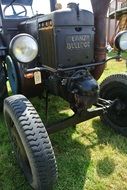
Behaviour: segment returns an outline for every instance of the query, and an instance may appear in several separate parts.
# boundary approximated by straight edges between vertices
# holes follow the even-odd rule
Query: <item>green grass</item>
[[[127,190],[127,139],[117,134],[112,130],[102,124],[98,116],[97,118],[82,123],[76,126],[62,131],[57,133],[50,136],[54,149],[57,161],[59,172],[59,176],[58,181],[55,187],[55,190]],[[6,128],[4,122],[3,116],[0,114],[0,190],[31,190],[17,164],[11,147]],[[49,107],[50,112],[49,117],[49,121],[55,121],[72,114],[68,108],[68,104],[64,101],[58,98],[52,96]],[[118,62],[112,61],[108,63],[104,73],[99,81],[99,82],[109,75],[113,73],[120,73],[126,71],[126,66],[124,62]],[[44,102],[36,98],[32,100],[34,105],[37,109],[43,121],[44,119]]]

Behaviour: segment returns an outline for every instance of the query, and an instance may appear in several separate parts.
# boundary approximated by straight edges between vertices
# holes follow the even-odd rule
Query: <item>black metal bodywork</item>
[[[78,4],[72,3],[68,4],[68,9],[55,11],[56,0],[51,0],[50,3],[52,13],[45,15],[36,15],[31,18],[26,17],[12,18],[4,17],[2,7],[0,7],[2,22],[2,26],[0,36],[0,56],[10,69],[9,75],[12,80],[10,85],[17,85],[14,93],[20,93],[25,95],[28,97],[41,96],[44,91],[46,95],[51,94],[61,97],[70,103],[70,107],[74,112],[74,117],[71,117],[67,122],[75,124],[99,115],[109,108],[109,101],[105,107],[105,101],[101,101],[102,103],[100,107],[90,112],[87,110],[93,106],[91,105],[98,105],[99,100],[98,93],[99,88],[96,80],[100,77],[103,71],[106,60],[105,37],[104,30],[101,34],[101,25],[103,21],[103,28],[105,25],[105,17],[110,0],[106,0],[100,5],[105,7],[105,11],[103,12],[95,6],[95,1],[91,1],[93,6],[94,14],[85,10],[80,10]],[[11,40],[16,34],[25,33],[32,35],[37,40],[39,48],[39,52],[37,58],[29,64],[23,64],[18,62],[11,54],[8,48]],[[41,74],[42,83],[35,85],[34,75],[38,70]],[[32,5],[32,1],[26,1],[18,0],[13,3],[18,3],[26,5]],[[7,6],[10,1],[1,1]],[[56,124],[54,127],[55,132],[57,129]],[[48,127],[50,133],[52,130]],[[101,18],[99,18],[99,14],[101,14]]]
[[[32,18],[27,21],[22,22],[19,27],[23,32],[31,34],[38,39],[39,49],[39,54],[38,59],[39,65],[44,67],[48,67],[55,70],[55,72],[50,71],[50,74],[47,69],[46,77],[43,77],[44,85],[45,90],[54,95],[60,96],[66,100],[70,103],[72,109],[76,112],[80,109],[85,109],[91,106],[97,101],[98,87],[97,83],[85,66],[85,64],[92,63],[94,62],[94,18],[92,13],[88,11],[83,10],[79,10],[78,5],[72,3],[68,5],[69,9],[64,11],[56,11],[50,14]],[[85,67],[81,70],[80,68],[81,66]],[[59,72],[59,69],[63,69],[63,71]],[[67,69],[72,68],[71,72]],[[46,75],[44,74],[42,68],[42,75]],[[83,18],[87,18],[85,22]],[[65,68],[67,71],[64,71]]]

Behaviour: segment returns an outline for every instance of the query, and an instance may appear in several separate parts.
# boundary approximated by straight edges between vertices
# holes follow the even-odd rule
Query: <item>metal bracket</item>
[[[107,112],[110,107],[112,106],[113,102],[108,100],[106,100],[99,98],[98,100],[98,104],[95,106],[98,107],[94,109],[84,110],[80,113],[76,113],[71,116],[56,123],[50,125],[46,125],[47,132],[50,134],[51,134],[64,129],[67,128],[68,128],[75,125],[88,120],[101,115]]]
[[[73,126],[77,124],[85,121],[90,119],[101,115],[102,113],[103,115],[104,109],[102,108],[95,108],[97,109],[86,111],[86,110],[81,112],[80,114],[75,114],[70,117],[60,121],[57,123],[51,125],[47,125],[46,128],[48,133],[51,134],[58,131],[62,130],[66,128],[70,128],[68,127]]]

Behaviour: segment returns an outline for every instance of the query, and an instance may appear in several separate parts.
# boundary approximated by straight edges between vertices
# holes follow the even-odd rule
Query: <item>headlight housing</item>
[[[127,30],[125,31],[119,32],[116,36],[114,40],[114,44],[117,49],[121,51],[126,51],[127,49]]]
[[[31,35],[23,33],[24,34],[19,34],[14,37],[11,41],[9,47],[10,52],[14,57],[18,61],[22,63],[28,63],[34,60],[36,57],[38,53],[38,45],[36,41]]]

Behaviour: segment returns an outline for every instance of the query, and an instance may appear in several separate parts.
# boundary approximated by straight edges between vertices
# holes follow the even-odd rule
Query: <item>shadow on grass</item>
[[[99,176],[105,178],[103,177],[107,177],[113,173],[115,169],[115,165],[114,160],[108,157],[106,157],[103,159],[98,161],[97,166],[97,172]]]
[[[26,181],[23,176],[21,171],[17,163],[11,146],[9,137],[8,132],[5,126],[3,115],[4,114],[0,114],[0,190],[30,190],[30,189]]]
[[[55,153],[58,166],[59,175],[57,185],[56,183],[55,190],[81,190],[83,189],[86,178],[87,171],[90,163],[91,158],[89,149],[77,141],[71,138],[74,133],[76,129],[75,126],[70,126],[71,128],[63,130],[63,131],[50,135],[50,137]],[[50,101],[49,108],[49,118],[48,122],[50,123],[55,122],[61,119],[66,118],[70,115],[72,114],[68,108],[69,108],[68,103],[64,101],[57,97],[52,97],[52,101]],[[43,119],[43,115],[41,112],[41,116]]]
[[[67,129],[52,135],[50,137],[55,153],[57,161],[59,173],[59,178],[54,190],[82,190],[86,181],[87,173],[91,163],[91,149],[97,146],[97,145],[110,144],[113,148],[117,148],[121,153],[127,154],[127,148],[126,150],[127,144],[127,140],[118,135],[115,134],[111,129],[105,128],[103,124],[101,123],[99,119],[93,119],[92,125],[94,129],[93,133],[88,134],[83,131],[79,131],[74,127]],[[2,172],[0,172],[0,190],[29,190],[31,189],[25,180],[23,175],[20,170],[17,164],[10,145],[6,129],[3,120],[3,116],[0,116],[0,167]],[[68,109],[68,104],[59,98],[53,96],[50,101],[49,108],[49,122],[55,122],[60,119],[66,118],[70,112]],[[115,168],[114,160],[107,156],[101,160],[99,160],[97,164],[97,172],[100,177],[107,177],[112,174]],[[33,99],[32,102],[42,119],[42,121],[45,121],[45,113],[44,115],[45,105],[43,100]],[[72,138],[75,133],[77,136],[76,138]],[[83,139],[84,143],[80,143]],[[88,145],[85,141],[89,141]],[[125,141],[126,143],[120,143]],[[94,136],[97,135],[97,137]]]
[[[127,138],[117,133],[112,129],[107,126],[104,125],[99,118],[92,120],[92,125],[98,138],[98,144],[103,145],[103,144],[105,145],[109,144],[114,148],[112,149],[117,149],[120,153],[125,154],[127,154]]]
[[[72,140],[72,134],[74,133],[75,129],[73,126],[72,128],[59,132],[51,136],[51,140],[53,145],[57,161],[58,166],[59,174],[58,182],[55,189],[58,190],[81,190],[83,189],[86,178],[88,168],[90,163],[91,157],[89,149],[85,146],[80,144],[79,142]]]
[[[100,152],[102,148],[103,150],[103,145],[110,145],[114,151],[115,150],[116,150],[121,153],[126,155],[127,153],[127,148],[126,150],[127,144],[127,138],[124,137],[115,132],[115,131],[107,126],[104,125],[99,118],[92,120],[92,125],[94,129],[98,139],[98,143],[100,146]],[[105,157],[104,158],[99,160],[97,164],[97,168],[96,169],[99,176],[105,178],[103,177],[107,177],[113,173],[115,169],[115,160],[111,158],[113,156],[111,155]]]
[[[72,139],[72,135],[75,131],[75,127],[59,132],[50,136],[55,152],[56,157],[59,171],[59,178],[57,183],[54,189],[57,190],[79,190],[83,189],[84,184],[91,157],[89,149],[78,142]],[[5,126],[3,117],[4,116],[0,115],[0,166],[1,170],[0,175],[0,190],[29,190],[31,189],[25,179],[16,161],[15,156],[12,149],[8,135],[8,132]],[[68,109],[68,104],[53,96],[51,102],[49,106],[49,122],[55,122],[60,119],[68,117],[68,114],[62,111]],[[44,109],[45,107],[44,102],[37,99],[32,100],[32,102],[35,107],[38,111],[43,121],[45,121]]]
[[[87,146],[85,146],[72,138],[72,136],[75,132],[76,129],[75,126],[70,127],[70,128],[56,133],[51,135],[50,136],[51,141],[54,149],[57,162],[59,175],[57,184],[56,185],[54,189],[57,190],[81,190],[83,189],[86,178],[87,173],[91,158],[90,151]],[[50,123],[59,121],[61,119],[66,118],[72,114],[73,113],[69,110],[69,106],[68,103],[60,98],[52,96],[49,103],[48,122]],[[33,101],[33,103],[38,110],[39,107],[39,113],[43,121],[45,121],[45,117],[44,112],[42,114],[42,110],[41,107],[43,107],[43,111],[45,109],[45,105],[44,103],[37,105],[37,103]]]

